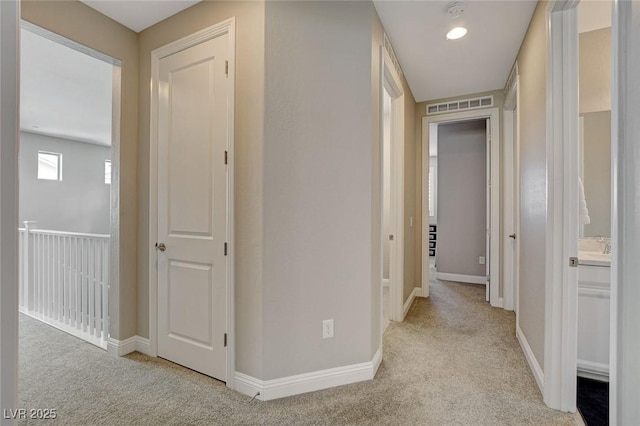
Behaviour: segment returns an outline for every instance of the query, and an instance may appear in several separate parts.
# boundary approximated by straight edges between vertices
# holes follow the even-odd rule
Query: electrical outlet
[[[480,265],[484,265],[485,263],[485,257],[483,256],[479,256],[479,263]]]
[[[334,336],[334,321],[333,319],[329,319],[327,320],[323,320],[322,324],[323,334],[323,339],[333,338]]]

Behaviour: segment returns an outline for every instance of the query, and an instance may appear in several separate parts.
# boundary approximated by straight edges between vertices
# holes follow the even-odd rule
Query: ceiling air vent
[[[431,115],[452,112],[482,108],[492,107],[494,104],[493,96],[486,96],[484,97],[460,100],[452,102],[427,105],[426,110],[427,115]]]

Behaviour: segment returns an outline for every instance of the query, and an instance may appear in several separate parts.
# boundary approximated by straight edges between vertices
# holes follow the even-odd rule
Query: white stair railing
[[[35,222],[25,221],[25,228],[20,228],[20,280],[19,305],[22,312],[101,347],[106,348],[109,331],[108,306],[110,235],[87,234],[35,229]]]

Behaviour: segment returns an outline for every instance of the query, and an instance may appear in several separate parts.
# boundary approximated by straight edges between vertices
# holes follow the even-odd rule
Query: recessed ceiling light
[[[455,27],[447,33],[446,38],[449,40],[455,40],[461,38],[466,35],[467,31],[467,29],[463,27]]]

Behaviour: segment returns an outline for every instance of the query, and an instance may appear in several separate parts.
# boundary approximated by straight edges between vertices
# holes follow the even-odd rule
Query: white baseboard
[[[147,355],[150,355],[150,344],[149,339],[138,336],[133,336],[121,341],[111,338],[110,337],[107,343],[107,352],[115,356],[123,356],[136,351],[140,352]]]
[[[416,297],[420,297],[422,293],[422,291],[421,287],[414,287],[414,288],[404,304],[403,313],[403,321],[406,316],[412,304]]]
[[[533,374],[537,384],[542,394],[544,395],[544,375],[543,371],[538,362],[525,336],[521,329],[518,326],[516,329],[516,335],[524,354],[527,361]]]
[[[577,366],[578,376],[601,381],[609,382],[609,365],[602,363],[600,363],[583,360],[578,359]]]
[[[486,285],[487,280],[485,276],[477,276],[458,274],[446,273],[436,272],[436,279],[445,281],[449,281],[469,283]]]
[[[136,336],[136,345],[135,350],[143,354],[150,356],[154,356],[151,352],[151,347],[149,339],[140,336]]]
[[[381,362],[382,356],[380,348],[374,356],[371,361],[347,366],[328,369],[265,381],[255,378],[239,372],[235,372],[235,390],[251,397],[264,401],[315,391],[373,379]]]

